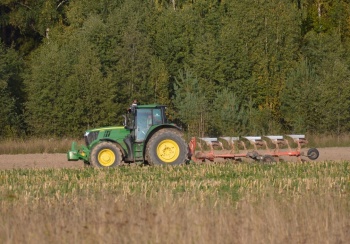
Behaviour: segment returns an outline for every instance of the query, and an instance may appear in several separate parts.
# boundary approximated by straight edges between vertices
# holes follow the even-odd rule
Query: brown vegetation
[[[99,199],[91,199],[87,196],[83,198],[73,199],[58,199],[50,202],[39,201],[35,204],[29,204],[25,202],[11,203],[2,203],[0,219],[0,242],[5,243],[346,243],[350,236],[349,202],[346,197],[310,194],[306,197],[296,197],[292,199],[280,199],[276,197],[267,197],[257,201],[250,199],[243,200],[233,205],[225,202],[209,202],[204,199],[194,202],[190,193],[177,199],[166,193],[161,193],[153,199],[147,199],[137,196],[110,195]]]
[[[9,139],[0,141],[0,154],[18,154],[41,153],[64,153],[68,151],[71,146],[73,140],[78,141],[78,143],[82,144],[84,143],[83,139],[73,139],[63,138],[65,139],[52,138],[48,139],[44,138],[28,138],[26,139]]]

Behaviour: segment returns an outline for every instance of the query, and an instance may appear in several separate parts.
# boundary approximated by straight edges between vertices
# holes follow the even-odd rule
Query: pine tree
[[[211,120],[211,133],[209,134],[214,134],[218,136],[238,136],[247,132],[244,130],[248,125],[248,115],[246,105],[237,99],[237,95],[230,91],[226,87],[221,91],[216,93],[216,97],[212,105]]]
[[[195,136],[205,136],[208,128],[210,109],[209,109],[207,100],[204,95],[203,91],[204,89],[198,81],[198,79],[193,75],[189,69],[184,70],[186,71],[179,71],[178,78],[176,78],[176,82],[174,84],[174,88],[175,94],[173,100],[175,111],[176,112],[175,117],[179,120],[186,125],[186,130],[190,135]]]
[[[281,123],[285,132],[299,134],[297,133],[315,132],[317,123],[319,124],[321,114],[318,108],[319,100],[322,91],[319,89],[320,79],[315,70],[307,59],[302,59],[296,68],[288,76],[286,85],[281,95]]]

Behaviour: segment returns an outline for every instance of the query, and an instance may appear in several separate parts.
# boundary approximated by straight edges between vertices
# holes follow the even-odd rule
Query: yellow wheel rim
[[[112,165],[115,161],[115,155],[113,151],[109,149],[102,149],[98,154],[98,162],[103,166],[107,167]]]
[[[164,140],[162,141],[158,144],[156,153],[160,160],[166,163],[171,163],[173,162],[179,157],[180,151],[178,144],[175,141],[171,140],[167,139],[169,140]]]

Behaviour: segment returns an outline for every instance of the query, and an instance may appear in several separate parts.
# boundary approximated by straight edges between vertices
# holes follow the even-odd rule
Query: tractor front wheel
[[[146,159],[150,164],[159,165],[176,165],[184,163],[188,160],[188,147],[185,141],[182,136],[182,133],[173,129],[162,129],[155,133],[152,137],[147,144],[146,149]]]
[[[120,149],[114,144],[110,142],[101,142],[94,147],[90,156],[90,162],[91,166],[96,167],[114,167],[120,165],[120,164],[122,160],[122,155]]]

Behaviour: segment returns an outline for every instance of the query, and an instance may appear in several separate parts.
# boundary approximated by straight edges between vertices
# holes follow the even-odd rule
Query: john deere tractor
[[[129,111],[124,117],[125,121],[123,126],[112,126],[87,130],[84,135],[86,146],[82,145],[78,150],[76,147],[76,142],[73,142],[71,149],[67,154],[68,160],[71,161],[83,160],[86,165],[90,165],[96,167],[114,167],[120,165],[122,162],[127,163],[135,163],[133,162],[147,163],[151,165],[175,165],[185,163],[189,158],[189,153],[188,146],[183,137],[182,130],[173,123],[168,122],[165,112],[166,107],[162,105],[138,105],[130,107]]]

